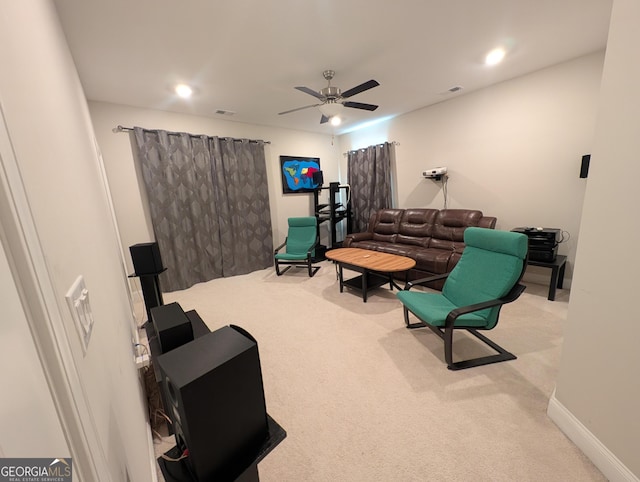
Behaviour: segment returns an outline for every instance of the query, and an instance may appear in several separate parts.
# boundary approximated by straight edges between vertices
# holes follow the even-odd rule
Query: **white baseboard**
[[[583,452],[605,476],[610,482],[640,482],[640,479],[635,475],[604,445],[560,402],[555,398],[555,389],[548,404],[547,414],[551,419],[569,439],[575,443]]]
[[[151,424],[147,421],[147,433],[149,446],[149,450],[151,469],[151,478],[152,476],[151,482],[159,482],[157,471],[157,463],[155,451],[155,446],[152,434]]]

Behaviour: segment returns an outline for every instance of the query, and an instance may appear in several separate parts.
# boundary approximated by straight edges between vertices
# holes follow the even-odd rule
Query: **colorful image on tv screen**
[[[313,191],[319,187],[318,183],[314,183],[313,176],[314,173],[320,171],[319,159],[289,158],[286,159],[281,159],[283,183],[283,190],[285,193],[290,192],[300,192]]]

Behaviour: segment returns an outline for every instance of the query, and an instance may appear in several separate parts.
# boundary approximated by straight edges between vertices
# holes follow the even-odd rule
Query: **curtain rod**
[[[360,148],[358,149],[353,149],[349,151],[343,153],[343,156],[347,156],[350,152],[351,153],[359,151],[363,151],[367,148]],[[400,144],[399,142],[395,141],[386,142],[395,146],[399,146]],[[378,146],[382,146],[386,143],[382,143],[378,144],[375,144],[371,146],[367,146],[369,147]]]
[[[112,129],[113,133],[126,132],[133,132],[135,128],[128,127],[124,127],[121,125],[119,125]],[[271,144],[271,141],[257,140],[249,140],[249,142],[262,142],[266,144]],[[183,134],[180,132],[176,132],[166,131],[170,134]],[[146,129],[145,130],[153,131],[157,132],[161,129]],[[192,137],[202,137],[203,136],[192,134],[188,134]],[[212,137],[208,135],[204,137]],[[230,138],[229,136],[224,138]]]

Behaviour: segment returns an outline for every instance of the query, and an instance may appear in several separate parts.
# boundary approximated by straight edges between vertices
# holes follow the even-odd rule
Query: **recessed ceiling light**
[[[175,87],[175,91],[178,96],[184,98],[190,98],[193,92],[192,88],[185,84],[180,84]]]
[[[495,65],[499,63],[505,58],[506,52],[503,48],[496,48],[491,51],[486,55],[485,60],[485,64],[491,66]]]

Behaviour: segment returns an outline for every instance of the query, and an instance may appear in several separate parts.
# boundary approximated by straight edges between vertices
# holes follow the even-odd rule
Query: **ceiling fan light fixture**
[[[185,84],[179,84],[175,86],[175,91],[178,96],[182,98],[189,98],[191,97],[193,93],[193,89],[189,86]]]
[[[337,126],[341,124],[342,123],[342,119],[338,116],[334,116],[330,118],[330,122],[332,126]]]
[[[340,103],[336,102],[328,102],[319,106],[320,111],[325,117],[331,118],[338,115],[343,111],[344,105]]]
[[[499,64],[504,58],[506,54],[506,49],[499,47],[501,48],[496,48],[492,50],[486,55],[485,60],[485,64],[488,66],[493,66]]]

